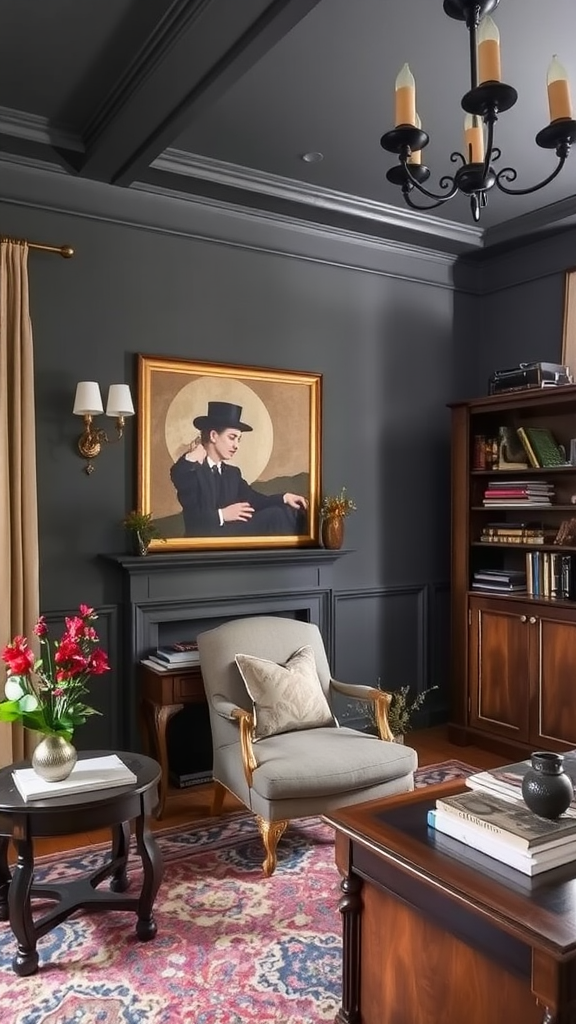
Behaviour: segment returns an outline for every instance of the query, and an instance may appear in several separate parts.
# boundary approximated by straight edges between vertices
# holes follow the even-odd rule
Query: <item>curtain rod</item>
[[[0,242],[12,242],[18,244],[27,244],[30,249],[56,253],[60,255],[64,258],[71,258],[74,254],[74,249],[69,246],[53,246],[40,243],[28,242],[25,240],[0,236]]]

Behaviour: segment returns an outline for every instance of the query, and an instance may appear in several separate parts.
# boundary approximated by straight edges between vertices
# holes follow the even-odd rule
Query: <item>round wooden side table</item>
[[[79,909],[134,911],[137,915],[136,934],[139,940],[148,941],[156,935],[157,927],[152,914],[154,901],[162,878],[162,857],[146,821],[157,805],[161,770],[157,761],[145,756],[127,752],[116,752],[136,777],[137,782],[119,787],[89,791],[79,794],[24,801],[15,785],[12,774],[13,770],[30,766],[30,761],[25,761],[0,769],[0,920],[8,920],[17,942],[17,950],[12,962],[13,971],[20,976],[32,975],[38,968],[37,940]],[[112,839],[109,860],[92,874],[53,884],[33,884],[34,864],[34,840],[41,837],[54,837],[98,829],[111,827]],[[131,820],[134,824],[137,851],[142,862],[143,878],[139,893],[127,896],[129,882],[127,872]],[[33,920],[31,900],[38,897],[56,901],[53,907],[37,919]],[[16,849],[17,860],[11,875],[8,863],[9,839]],[[78,754],[80,759],[109,755],[110,751],[89,751]],[[109,891],[97,887],[109,877]]]

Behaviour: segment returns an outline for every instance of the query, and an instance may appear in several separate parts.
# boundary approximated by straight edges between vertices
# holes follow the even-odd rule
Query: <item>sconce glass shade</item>
[[[88,381],[84,381],[77,384],[74,403],[73,414],[80,415],[98,415],[103,413],[103,405],[99,386],[97,382]]]
[[[131,416],[135,413],[129,385],[125,384],[112,384],[109,388],[106,411],[106,415],[110,417],[124,417]]]

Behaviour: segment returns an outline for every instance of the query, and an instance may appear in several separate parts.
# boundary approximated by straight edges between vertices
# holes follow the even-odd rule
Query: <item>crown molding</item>
[[[84,145],[80,136],[69,127],[55,123],[44,117],[5,107],[0,106],[0,135],[23,139],[30,142],[39,143],[48,147],[80,152],[84,152]]]
[[[369,220],[407,232],[414,231],[448,241],[461,251],[465,249],[483,248],[483,229],[464,225],[431,216],[425,213],[416,213],[373,200],[322,187],[218,160],[184,152],[170,147],[150,165],[153,170],[180,177],[197,179],[228,188],[239,189],[294,203],[332,211]]]

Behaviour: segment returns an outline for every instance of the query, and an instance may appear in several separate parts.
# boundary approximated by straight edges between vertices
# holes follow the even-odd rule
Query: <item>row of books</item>
[[[521,790],[523,777],[531,766],[531,761],[527,760],[499,768],[472,774],[466,780],[468,792],[437,799],[435,808],[428,812],[428,823],[431,828],[530,877],[568,863],[576,858],[576,799],[565,814],[554,820],[544,819],[531,812],[523,802]],[[576,750],[564,753],[564,769],[576,784]]]
[[[527,426],[516,428],[512,426],[505,425],[498,427],[498,436],[476,435],[473,442],[473,468],[477,470],[496,469],[501,470],[520,469],[530,467],[534,468],[555,467],[567,465],[566,452],[548,428]]]
[[[142,663],[158,671],[172,671],[176,669],[190,668],[200,664],[200,658],[197,641],[193,640],[188,640],[160,646],[149,653]]]
[[[484,507],[512,507],[535,506],[551,506],[555,491],[554,485],[547,481],[511,480],[505,480],[501,481],[491,480],[484,492],[483,503]]]
[[[574,583],[573,556],[550,551],[531,551],[526,553],[526,578],[527,592],[530,596],[569,600],[573,599],[575,590]]]

